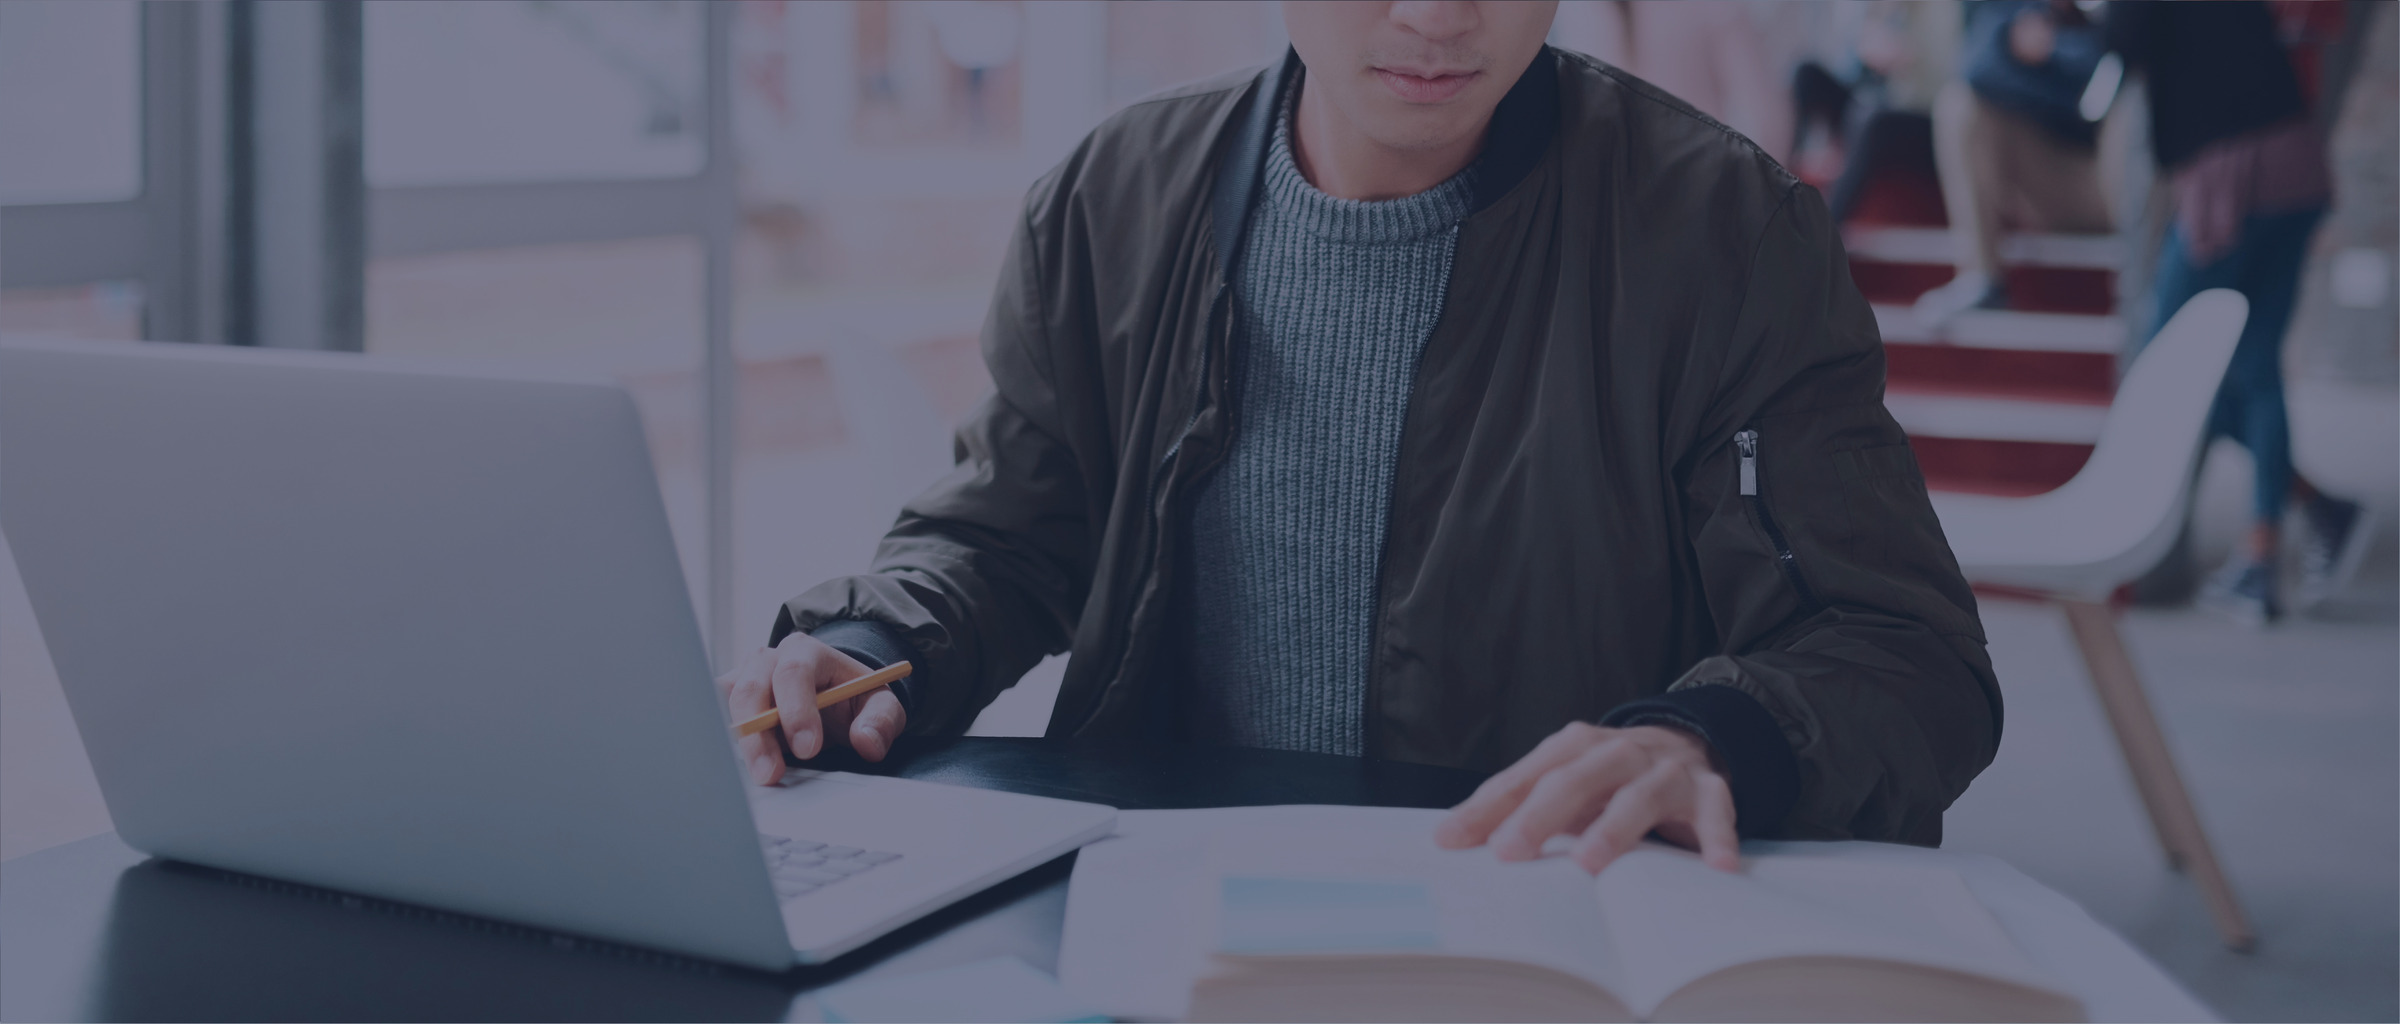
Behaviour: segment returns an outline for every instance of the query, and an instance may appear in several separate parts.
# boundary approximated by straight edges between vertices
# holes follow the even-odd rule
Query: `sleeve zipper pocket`
[[[1739,491],[1759,528],[1771,545],[1777,566],[1804,604],[1813,608],[1820,604],[1800,571],[1796,557],[1785,535],[1778,526],[1760,492],[1758,469],[1758,430],[1744,428],[1732,437],[1739,457]]]

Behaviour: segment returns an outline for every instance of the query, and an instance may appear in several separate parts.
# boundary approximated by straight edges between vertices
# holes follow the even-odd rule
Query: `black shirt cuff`
[[[873,669],[880,669],[901,661],[913,661],[911,649],[897,629],[885,623],[870,620],[838,619],[825,622],[809,632],[811,637]],[[915,708],[911,684],[917,681],[913,671],[910,677],[893,681],[888,687],[913,722]],[[770,641],[770,647],[778,643],[795,630],[788,611],[780,611]]]
[[[1610,711],[1598,724],[1620,728],[1643,724],[1674,724],[1698,735],[1723,759],[1736,808],[1737,830],[1744,837],[1774,836],[1798,799],[1798,763],[1773,715],[1752,696],[1731,686],[1703,684],[1629,702]]]

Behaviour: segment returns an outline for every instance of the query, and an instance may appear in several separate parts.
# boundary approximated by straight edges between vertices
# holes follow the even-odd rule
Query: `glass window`
[[[695,237],[670,237],[612,242],[478,250],[373,261],[367,271],[367,352],[480,360],[611,376],[626,385],[640,409],[694,604],[705,615],[705,455],[701,402],[703,249]]]
[[[138,281],[108,281],[85,285],[51,288],[0,289],[0,336],[37,337],[59,339],[122,340],[140,339],[144,311],[143,290]]]
[[[366,170],[370,184],[381,187],[512,182],[686,177],[699,173],[704,163],[703,6],[689,0],[648,0],[624,3],[569,0],[408,0],[375,0],[365,5]]]
[[[12,0],[0,4],[0,206],[115,201],[136,198],[142,190],[139,7],[131,0]]]
[[[1278,5],[1217,0],[1184,3],[1109,3],[1107,13],[1107,106],[1112,110],[1157,91],[1249,64],[1262,64],[1280,58],[1288,42]]]
[[[1010,145],[1017,141],[1021,123],[1020,60],[1024,29],[1021,5],[1001,0],[940,0],[918,3],[863,0],[855,6],[857,102],[851,128],[858,142],[882,146],[939,145]]]

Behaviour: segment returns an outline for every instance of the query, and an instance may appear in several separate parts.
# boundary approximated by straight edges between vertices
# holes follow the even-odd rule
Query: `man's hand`
[[[2049,60],[2056,47],[2057,22],[2048,11],[2037,8],[2030,8],[2018,13],[2009,26],[2009,51],[2016,61],[2027,66],[2040,66]]]
[[[881,761],[905,725],[905,713],[897,698],[887,687],[818,710],[814,695],[871,671],[854,659],[802,633],[792,633],[775,648],[759,648],[740,669],[717,678],[716,683],[731,722],[740,722],[772,708],[779,710],[783,743],[799,759],[817,756],[828,734],[853,749],[868,761]],[[774,786],[786,771],[777,745],[764,732],[736,739],[737,752],[757,783]]]
[[[1723,870],[1738,870],[1738,846],[1732,793],[1707,744],[1690,733],[1667,727],[1608,728],[1577,722],[1552,735],[1516,763],[1488,780],[1437,827],[1436,840],[1447,849],[1467,848],[1490,841],[1501,860],[1528,860],[1538,857],[1544,842],[1554,835],[1579,835],[1571,854],[1582,868],[1596,874],[1654,830],[1673,843],[1699,849],[1706,863]]]

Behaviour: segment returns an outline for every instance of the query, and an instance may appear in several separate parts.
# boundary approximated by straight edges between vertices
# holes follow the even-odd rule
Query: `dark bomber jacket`
[[[1702,733],[1726,760],[1744,834],[1939,843],[1941,814],[1995,754],[2003,711],[1974,603],[1943,537],[1906,438],[1882,405],[1885,356],[1821,199],[1745,139],[1651,86],[1586,56],[1545,49],[1495,112],[1440,319],[1421,355],[1392,489],[1363,722],[1369,756],[1494,771],[1569,722],[1669,719]],[[1226,453],[1231,271],[1280,92],[1298,61],[1138,102],[1102,125],[1030,191],[981,338],[996,390],[957,431],[955,469],[905,507],[867,573],[821,584],[784,606],[772,640],[799,629],[874,663],[913,658],[909,731],[953,734],[1046,654],[1072,652],[1048,731],[1053,737],[1176,738],[1183,663],[1172,650],[1179,550],[1196,487]]]

